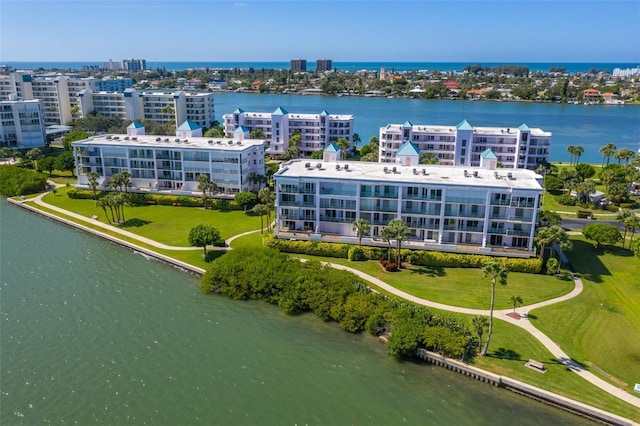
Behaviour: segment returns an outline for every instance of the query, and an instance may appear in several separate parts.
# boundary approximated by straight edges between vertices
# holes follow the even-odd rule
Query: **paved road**
[[[531,310],[570,299],[580,294],[583,289],[583,284],[577,274],[572,273],[575,285],[573,291],[563,296],[538,303],[521,307],[521,312],[526,312],[519,320],[507,315],[512,309],[494,311],[494,316],[526,330],[547,348],[555,357],[572,371],[591,383],[614,396],[640,408],[640,398],[628,393],[624,390],[616,387],[601,379],[583,368],[573,360],[553,341],[539,330],[529,321],[527,313]],[[372,283],[388,292],[418,304],[443,310],[473,315],[489,315],[489,310],[470,309],[446,305],[417,297],[397,289],[374,277],[347,266],[333,263],[326,263],[331,267],[349,271]],[[34,202],[55,211],[104,228],[155,247],[171,250],[199,250],[200,248],[168,246],[107,224],[62,209],[44,202],[41,198],[46,194],[42,194],[34,198],[23,202]],[[227,244],[238,237],[260,231],[257,230],[234,236],[227,240]],[[228,246],[224,248],[214,248],[215,249],[229,250]],[[597,221],[601,223],[605,221]]]
[[[624,226],[619,222],[615,220],[602,220],[578,219],[574,219],[562,218],[561,225],[564,229],[577,230],[581,231],[586,225],[595,223],[609,225],[613,225],[617,227],[620,231],[624,232]]]

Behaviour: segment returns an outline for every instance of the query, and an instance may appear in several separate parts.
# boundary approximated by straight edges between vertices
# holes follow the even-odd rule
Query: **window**
[[[461,146],[464,147],[466,147],[467,143],[467,141],[468,140],[464,139],[463,138]]]

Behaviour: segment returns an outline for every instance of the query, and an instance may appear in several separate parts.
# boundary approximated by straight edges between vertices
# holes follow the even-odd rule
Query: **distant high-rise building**
[[[290,67],[292,72],[305,72],[307,68],[307,64],[305,59],[294,59],[290,61]]]
[[[146,60],[144,59],[135,59],[131,58],[133,59],[123,59],[122,62],[122,69],[123,69],[130,72],[135,72],[142,71],[146,70]]]
[[[316,72],[323,72],[332,70],[332,60],[328,59],[318,59],[316,62]]]

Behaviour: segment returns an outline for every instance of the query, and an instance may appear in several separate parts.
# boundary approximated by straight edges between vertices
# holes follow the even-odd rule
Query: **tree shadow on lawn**
[[[595,249],[592,244],[584,241],[575,240],[573,242],[573,246],[567,255],[571,264],[578,265],[578,270],[582,277],[596,283],[603,283],[602,276],[605,275],[611,276],[611,273],[605,265],[600,260],[599,255],[603,253],[602,249]]]
[[[421,266],[423,267],[414,267],[408,268],[412,274],[424,275],[431,277],[443,277],[447,275],[443,267]]]
[[[559,359],[551,357],[544,362],[548,364],[558,365],[562,365],[569,369],[571,368],[566,363],[572,364],[582,370],[589,371],[590,369],[588,365],[582,362],[578,361],[574,359],[564,357]]]
[[[521,360],[521,355],[517,352],[511,349],[507,349],[501,347],[492,353],[488,354],[489,357],[511,360]]]
[[[152,223],[151,221],[141,219],[137,218],[132,218],[119,225],[117,225],[121,228],[126,228],[139,227]]]
[[[222,256],[226,253],[226,251],[218,250],[209,250],[204,258],[205,263],[210,263],[216,259]]]

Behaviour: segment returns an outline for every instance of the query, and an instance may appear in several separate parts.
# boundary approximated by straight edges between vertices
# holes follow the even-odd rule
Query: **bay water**
[[[288,316],[267,303],[234,301],[219,295],[202,295],[197,277],[104,240],[31,213],[0,200],[0,425],[66,424],[159,425],[416,425],[512,425],[576,425],[589,423],[576,416],[434,366],[398,361],[385,354],[385,346],[371,336],[347,333],[310,315]]]
[[[615,143],[618,148],[627,148],[637,152],[640,147],[640,105],[584,105],[545,103],[445,100],[431,100],[396,98],[345,96],[341,97],[316,95],[231,93],[215,93],[214,99],[216,119],[222,123],[222,116],[240,108],[248,112],[272,112],[280,106],[292,113],[320,113],[325,110],[331,114],[354,114],[354,129],[362,141],[360,145],[367,144],[372,136],[379,137],[379,129],[389,124],[399,124],[409,121],[416,125],[433,124],[453,127],[465,119],[473,126],[516,128],[523,124],[553,133],[550,151],[550,162],[569,162],[570,158],[567,147],[571,145],[585,147],[579,162],[599,164],[603,161],[598,148],[609,142]]]

